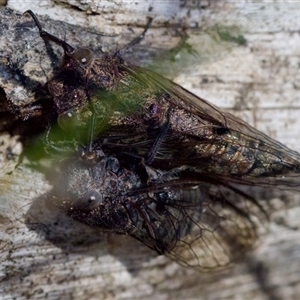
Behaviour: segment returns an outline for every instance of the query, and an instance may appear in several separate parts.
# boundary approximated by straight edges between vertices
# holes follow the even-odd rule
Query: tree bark
[[[155,19],[142,42],[124,55],[126,60],[155,70],[171,78],[192,92],[240,117],[258,129],[300,153],[299,135],[300,121],[299,73],[300,57],[299,43],[300,17],[300,3],[263,3],[219,1],[140,1],[136,4],[125,1],[102,2],[90,0],[89,5],[74,0],[50,2],[45,6],[13,7],[15,1],[8,1],[8,7],[23,10],[18,12],[5,8],[0,8],[0,60],[0,71],[1,103],[8,100],[18,105],[34,100],[33,88],[39,83],[44,84],[58,68],[61,51],[54,47],[54,54],[49,58],[45,45],[29,16],[19,14],[30,8],[37,14],[45,30],[65,40],[75,47],[85,46],[97,51],[116,51],[142,32],[149,16]],[[300,270],[299,193],[282,193],[280,201],[272,200],[278,207],[271,220],[268,233],[261,236],[258,247],[239,263],[221,272],[200,273],[196,270],[185,268],[163,256],[159,256],[142,244],[128,236],[100,233],[70,219],[46,204],[47,196],[53,185],[53,178],[37,169],[29,168],[26,159],[19,160],[20,164],[16,166],[23,145],[15,137],[2,132],[0,187],[0,296],[5,299],[74,299],[142,299],[187,299],[191,298],[212,299],[297,299],[300,292]],[[2,104],[0,113],[7,107]],[[67,20],[69,24],[54,19]]]

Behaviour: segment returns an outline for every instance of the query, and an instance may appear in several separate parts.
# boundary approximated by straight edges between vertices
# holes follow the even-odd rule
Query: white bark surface
[[[300,292],[300,245],[299,194],[291,193],[281,200],[287,206],[279,208],[273,217],[268,234],[263,236],[257,249],[241,262],[221,273],[203,273],[181,267],[167,258],[156,254],[145,246],[127,236],[101,234],[69,219],[45,204],[46,194],[51,188],[52,181],[41,172],[31,170],[23,163],[14,170],[11,160],[20,154],[20,143],[4,134],[1,151],[0,208],[0,298],[7,299],[123,299],[190,299],[297,299]],[[177,82],[196,94],[230,111],[292,149],[300,152],[299,136],[300,118],[299,70],[300,62],[300,2],[275,2],[211,1],[208,6],[206,1],[59,1],[53,2],[49,0],[26,2],[21,5],[20,1],[8,1],[8,6],[22,12],[30,8],[37,14],[45,14],[50,17],[39,17],[46,30],[65,39],[74,46],[88,46],[95,50],[115,50],[141,32],[148,16],[154,17],[153,25],[147,33],[145,40],[126,55],[127,59],[139,64],[154,66],[162,65],[160,72],[165,72]],[[0,64],[0,86],[12,101],[30,101],[32,97],[28,80],[22,85],[20,75],[12,71],[8,66],[13,64],[33,80],[45,83],[53,71],[43,43],[28,16],[19,16],[16,12],[1,9]],[[187,42],[198,52],[197,56],[181,51],[174,57],[174,63],[166,56],[165,66],[161,61],[164,51],[176,46],[180,40],[175,29],[185,27],[189,38]],[[246,39],[247,45],[237,45],[213,40],[209,33],[216,25],[234,29]],[[68,21],[72,26],[54,20]]]

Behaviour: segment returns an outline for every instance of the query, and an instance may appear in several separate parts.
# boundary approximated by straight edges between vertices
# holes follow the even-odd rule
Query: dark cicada
[[[266,218],[263,208],[252,198],[232,184],[202,174],[201,180],[195,176],[191,178],[190,173],[159,170],[145,165],[145,170],[148,176],[147,182],[145,182],[137,164],[128,168],[124,167],[115,156],[106,156],[98,146],[94,146],[92,159],[89,152],[82,151],[79,157],[72,158],[65,162],[66,167],[61,179],[51,193],[48,200],[58,206],[68,215],[78,221],[93,227],[97,227],[104,231],[130,235],[161,254],[165,254],[181,264],[205,270],[222,268],[241,256],[254,245],[257,238],[256,234],[257,218],[261,221]]]
[[[136,158],[140,158],[153,167],[165,170],[179,168],[194,175],[198,178],[205,174],[244,184],[270,184],[295,187],[299,185],[300,155],[270,138],[236,117],[219,109],[206,101],[196,96],[169,80],[151,71],[125,63],[118,52],[112,55],[106,53],[97,55],[91,50],[86,48],[75,49],[67,43],[44,31],[33,13],[29,11],[39,29],[41,37],[54,42],[64,48],[64,56],[60,70],[46,85],[53,102],[51,108],[59,118],[59,123],[69,135],[80,134],[90,143],[96,136],[106,155],[117,155],[121,161]],[[42,113],[43,104],[49,108],[49,103],[38,102],[22,108],[20,112],[23,117],[29,117]],[[92,139],[83,129],[86,123],[92,134]]]

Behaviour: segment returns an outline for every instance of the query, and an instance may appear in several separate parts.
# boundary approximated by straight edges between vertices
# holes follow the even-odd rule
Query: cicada
[[[121,51],[111,54],[98,54],[87,48],[74,49],[72,46],[43,30],[36,16],[29,10],[43,39],[54,42],[63,48],[64,54],[59,72],[47,82],[46,88],[51,97],[51,104],[40,102],[21,108],[20,115],[25,119],[44,113],[44,105],[57,116],[58,125],[75,144],[77,148],[85,145],[85,153],[80,157],[66,160],[66,170],[60,183],[55,186],[50,198],[71,217],[90,226],[118,233],[131,235],[159,253],[165,253],[183,264],[207,269],[224,266],[232,261],[232,249],[242,253],[253,245],[256,238],[256,226],[252,216],[262,219],[268,214],[258,202],[241,188],[254,185],[297,189],[299,185],[300,154],[277,142],[231,114],[220,109],[155,72],[127,63],[121,58]]]
[[[180,168],[200,178],[203,173],[239,183],[277,185],[295,187],[299,186],[300,155],[262,133],[240,119],[220,109],[164,77],[146,69],[126,63],[121,56],[121,51],[111,54],[103,53],[98,55],[90,49],[84,47],[76,50],[69,44],[43,30],[37,18],[32,11],[27,11],[33,18],[43,39],[54,42],[63,48],[64,54],[59,72],[45,84],[52,99],[51,105],[46,101],[31,104],[20,109],[20,115],[26,119],[44,113],[44,106],[57,115],[59,126],[70,136],[81,135],[86,137],[85,124],[92,133],[86,140],[91,144],[95,140],[102,145],[102,149],[108,155],[119,155],[121,161],[136,158],[144,160],[146,164],[166,170]]]
[[[144,164],[144,170],[147,175],[147,182],[143,178],[140,166],[136,164],[126,168],[115,155],[106,156],[100,145],[93,145],[92,157],[88,147],[80,149],[80,154],[75,155],[64,162],[64,171],[61,178],[48,197],[47,201],[57,206],[72,218],[89,226],[105,231],[132,236],[160,254],[165,254],[182,265],[197,268],[202,271],[224,268],[254,247],[257,237],[257,220],[264,221],[269,217],[262,206],[253,198],[233,184],[202,174],[201,179],[188,173],[177,170],[169,171],[153,168]]]

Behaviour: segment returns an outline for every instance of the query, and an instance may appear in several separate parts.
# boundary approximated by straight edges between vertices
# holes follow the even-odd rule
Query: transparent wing
[[[160,93],[164,92],[172,108],[186,112],[197,119],[196,127],[189,126],[181,131],[169,130],[162,139],[161,143],[157,149],[157,154],[151,164],[158,168],[174,168],[185,164],[195,166],[201,174],[205,172],[213,175],[226,177],[238,182],[252,184],[262,183],[295,188],[299,188],[300,154],[289,149],[281,143],[274,140],[228,112],[223,111],[203,99],[198,97],[171,81],[153,72],[142,68],[130,66],[123,66],[128,73],[143,85],[157,89]],[[118,126],[109,133],[108,143],[118,152],[128,149],[134,149],[136,153],[142,156],[147,152],[155,140],[147,135],[147,128],[137,127]]]
[[[298,158],[299,158],[299,154],[296,152],[289,149],[282,144],[277,142],[248,124],[239,118],[231,114],[220,109],[202,98],[198,97],[182,87],[162,76],[149,70],[135,66],[127,66],[126,68],[128,72],[135,76],[140,80],[150,85],[154,85],[172,96],[168,99],[174,106],[179,107],[196,114],[200,116],[205,120],[209,120],[212,124],[222,126],[230,129],[234,131],[241,132],[245,135],[256,140],[258,139],[265,142],[265,143],[275,147],[274,141],[278,150],[288,150]]]
[[[197,268],[202,271],[226,267],[255,246],[258,237],[257,228],[265,228],[263,224],[269,217],[260,204],[243,191],[233,186],[220,183],[216,185],[204,182],[196,184],[188,183],[179,180],[167,183],[164,187],[151,187],[147,193],[148,197],[138,210],[143,212],[135,223],[135,229],[130,234],[158,252],[166,255],[182,265]],[[151,201],[148,196],[152,194]]]

